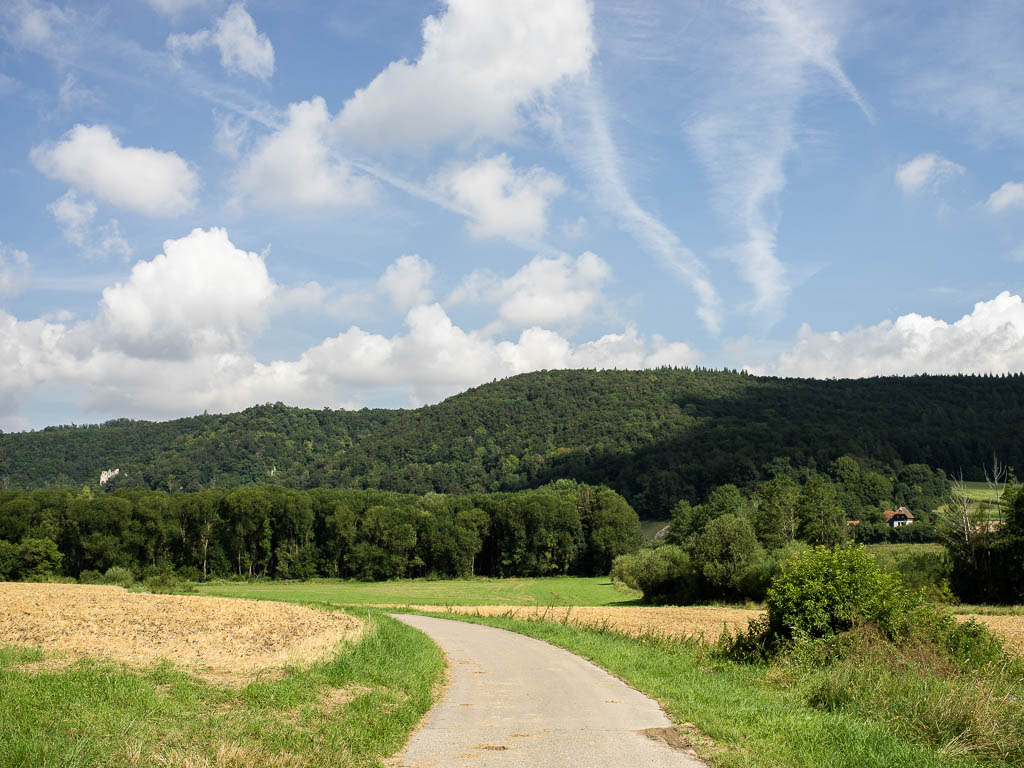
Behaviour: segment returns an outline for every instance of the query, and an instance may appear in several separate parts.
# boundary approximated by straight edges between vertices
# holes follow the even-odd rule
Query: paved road
[[[706,765],[685,750],[666,743],[679,738],[657,703],[582,658],[541,641],[496,628],[424,616],[397,615],[393,617],[427,633],[444,650],[450,666],[450,684],[443,699],[437,703],[398,759],[400,768],[511,767],[607,768],[702,768]]]

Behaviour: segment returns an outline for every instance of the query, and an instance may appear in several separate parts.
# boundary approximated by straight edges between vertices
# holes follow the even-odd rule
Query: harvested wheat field
[[[468,615],[501,616],[529,620],[544,620],[590,627],[606,627],[611,630],[634,636],[641,636],[651,634],[677,638],[689,637],[714,641],[719,637],[724,629],[734,634],[747,628],[749,620],[760,615],[761,611],[748,609],[706,606],[655,607],[546,607],[530,606],[513,608],[504,606],[410,606],[417,610],[435,612],[450,611]]]
[[[0,644],[43,648],[72,660],[83,657],[107,658],[135,666],[146,666],[165,659],[201,677],[224,683],[240,682],[287,664],[314,660],[333,650],[339,641],[359,638],[363,623],[340,611],[327,612],[285,603],[219,598],[131,593],[119,587],[82,585],[0,583]]]
[[[534,606],[515,607],[497,606],[419,606],[410,606],[415,610],[437,613],[449,611],[467,615],[502,616],[526,620],[543,620],[589,627],[602,627],[633,636],[652,634],[676,638],[691,638],[715,641],[724,629],[733,634],[746,629],[749,621],[763,614],[760,610],[709,606],[649,607],[640,606],[566,607],[545,608]],[[1009,652],[1024,656],[1024,616],[1004,615],[970,615],[956,615],[957,620],[966,621],[973,618],[984,624],[1002,641]]]

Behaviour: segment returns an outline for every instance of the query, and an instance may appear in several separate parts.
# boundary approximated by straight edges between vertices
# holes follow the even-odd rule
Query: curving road
[[[397,619],[425,632],[444,650],[450,666],[450,684],[442,700],[436,704],[397,761],[401,768],[512,767],[605,768],[702,768],[706,766],[688,750],[657,703],[582,658],[544,642],[496,628],[424,616],[393,615]]]

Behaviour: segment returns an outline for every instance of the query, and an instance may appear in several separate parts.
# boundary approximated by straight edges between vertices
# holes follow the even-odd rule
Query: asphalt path
[[[607,768],[702,768],[706,766],[687,747],[657,703],[586,660],[548,643],[493,627],[417,615],[393,615],[397,619],[426,633],[442,648],[449,662],[449,684],[442,700],[435,705],[396,761],[401,768],[510,767]]]

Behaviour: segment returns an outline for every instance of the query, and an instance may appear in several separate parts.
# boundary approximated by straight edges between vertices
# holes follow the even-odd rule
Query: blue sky
[[[208,0],[48,3],[14,0],[0,11],[0,426],[12,430],[117,417],[164,418],[275,401],[310,407],[417,406],[496,378],[537,369],[700,365],[790,376],[832,377],[1024,370],[1024,16],[1017,2],[668,2],[557,0],[341,3],[227,2]]]

